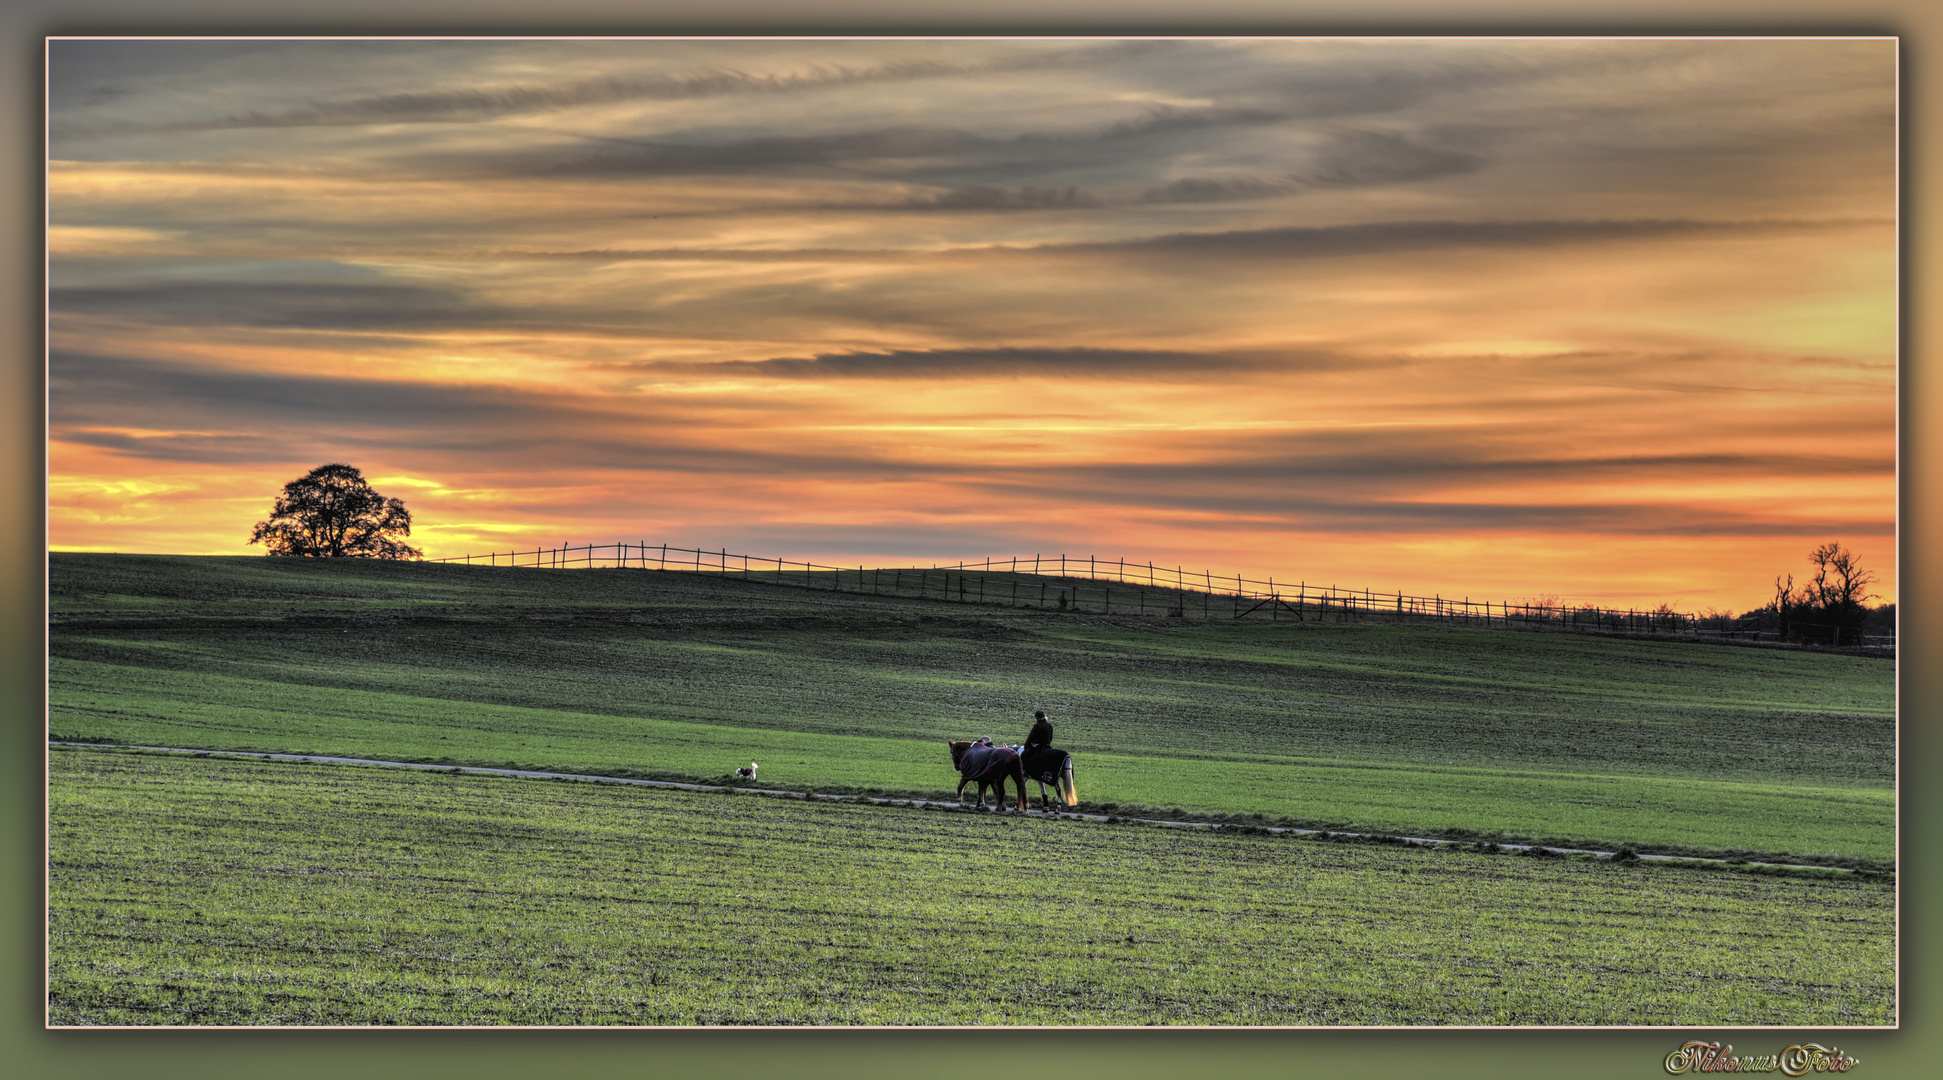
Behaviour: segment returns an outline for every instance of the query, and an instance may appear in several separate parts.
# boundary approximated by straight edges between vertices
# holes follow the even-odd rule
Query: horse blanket
[[[1069,755],[1065,751],[1047,746],[1028,746],[1023,753],[1023,767],[1026,778],[1050,784],[1057,784]]]
[[[1010,746],[975,746],[967,749],[958,763],[962,779],[982,783],[994,783],[1009,775],[1020,754]]]

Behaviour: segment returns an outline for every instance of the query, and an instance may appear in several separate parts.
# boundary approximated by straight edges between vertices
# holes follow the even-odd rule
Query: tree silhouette
[[[249,543],[264,543],[271,555],[314,557],[358,557],[388,559],[416,559],[422,552],[394,538],[410,535],[411,516],[400,499],[383,497],[367,483],[358,469],[347,464],[326,464],[287,484],[275,503],[270,518],[256,524]]]
[[[1793,618],[1804,603],[1796,594],[1794,584],[1794,577],[1791,573],[1786,576],[1785,584],[1781,576],[1777,575],[1775,583],[1775,597],[1770,606],[1776,615],[1779,636],[1784,640],[1788,638],[1792,628]]]
[[[1820,546],[1809,555],[1808,562],[1817,569],[1814,578],[1809,587],[1818,605],[1826,609],[1851,609],[1860,607],[1862,602],[1874,596],[1864,589],[1876,580],[1875,572],[1861,569],[1858,558],[1838,543],[1830,542]]]
[[[1807,560],[1815,572],[1813,578],[1797,591],[1792,573],[1784,580],[1777,576],[1775,597],[1770,607],[1777,619],[1779,632],[1783,639],[1800,630],[1804,636],[1820,637],[1825,633],[1831,645],[1857,642],[1870,612],[1864,602],[1874,597],[1866,588],[1877,580],[1874,572],[1861,567],[1859,558],[1838,543],[1830,542],[1813,549]]]
[[[1832,641],[1839,646],[1845,637],[1858,637],[1868,611],[1863,602],[1873,597],[1865,588],[1876,580],[1874,572],[1861,568],[1858,558],[1838,543],[1830,542],[1820,546],[1810,553],[1808,561],[1815,569],[1814,577],[1805,590],[1824,622],[1830,628]]]

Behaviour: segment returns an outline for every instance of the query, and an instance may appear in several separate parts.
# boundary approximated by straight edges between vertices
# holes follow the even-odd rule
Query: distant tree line
[[[401,500],[378,494],[354,466],[336,463],[321,466],[286,485],[269,518],[256,524],[249,543],[263,543],[273,556],[417,559],[421,551],[405,543],[412,517]],[[1774,633],[1784,640],[1823,643],[1839,646],[1861,644],[1864,636],[1895,634],[1895,604],[1870,609],[1865,602],[1875,596],[1867,590],[1878,578],[1853,553],[1834,541],[1817,546],[1807,557],[1813,575],[1798,587],[1793,574],[1777,575],[1773,599],[1762,608],[1740,615],[1710,610],[1699,622],[1711,629],[1755,630]],[[1643,613],[1650,623],[1676,628],[1686,618],[1664,603],[1655,611]],[[1563,609],[1556,597],[1545,597],[1538,606]],[[1602,613],[1586,608],[1588,619],[1596,624]]]

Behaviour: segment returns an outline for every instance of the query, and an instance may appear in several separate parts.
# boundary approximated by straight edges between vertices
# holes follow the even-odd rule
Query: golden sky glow
[[[644,540],[854,565],[1069,553],[1426,594],[1745,610],[1827,539],[1852,547],[1894,600],[1896,324],[1895,47],[1891,40],[475,41],[54,41],[49,48],[50,542],[57,549],[240,554],[282,484],[319,463],[347,461],[414,511],[413,542],[433,557],[556,544]]]

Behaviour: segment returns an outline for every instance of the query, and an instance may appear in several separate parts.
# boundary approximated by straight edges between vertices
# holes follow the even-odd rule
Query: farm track
[[[848,795],[735,785],[723,785],[497,767],[436,764],[338,756],[74,742],[49,740],[48,746],[75,749],[100,749],[300,763],[361,765],[445,773],[659,788],[719,794],[728,793],[870,805],[979,811],[954,801],[862,795]],[[1408,845],[1433,849],[1474,849],[1475,841],[1390,834],[1263,825],[1259,826],[1065,811],[1029,810],[1023,812],[1041,818],[1267,835],[1322,836],[1336,839]],[[1639,861],[1670,865],[1755,868],[1802,872],[1852,874],[1858,871],[1844,867],[1645,853],[1632,853]],[[1503,842],[1495,845],[1503,851],[1611,859],[1620,854],[1616,851]],[[1019,813],[1001,806],[987,813]]]

